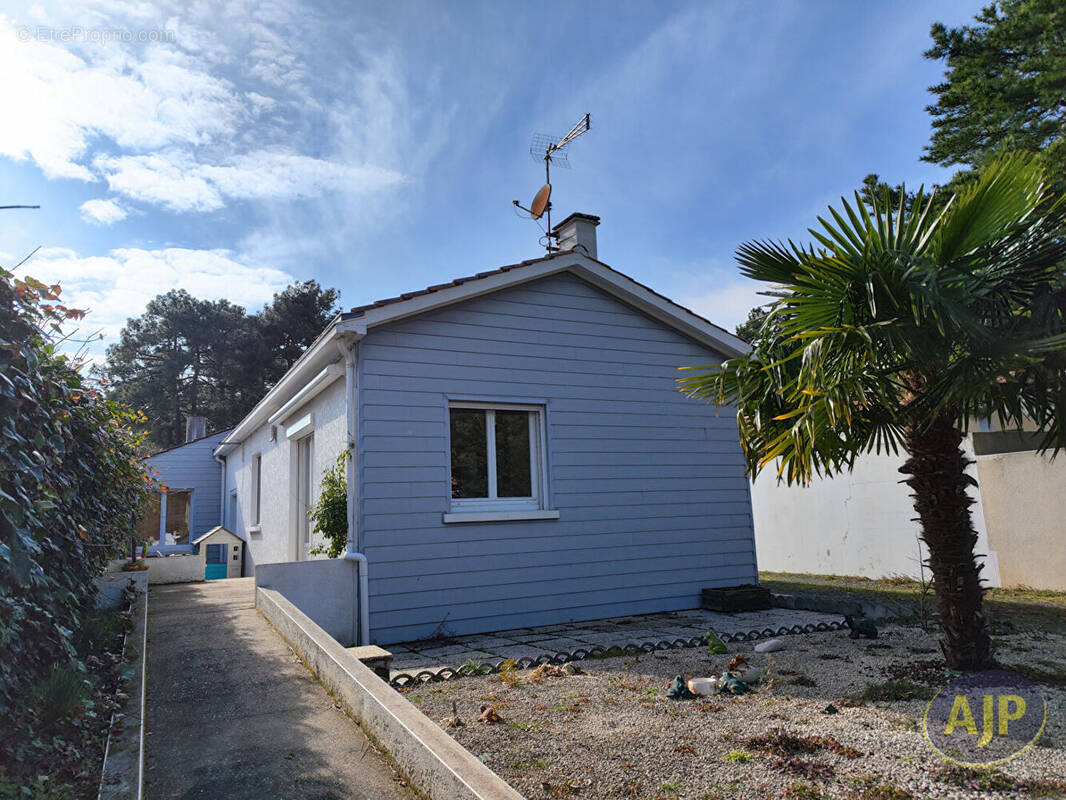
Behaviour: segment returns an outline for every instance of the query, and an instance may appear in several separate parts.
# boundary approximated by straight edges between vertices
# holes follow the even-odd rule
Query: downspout
[[[220,512],[219,523],[222,527],[226,527],[227,520],[225,516],[226,504],[226,489],[227,485],[226,478],[226,457],[215,454],[213,456],[214,460],[220,464],[221,470],[221,485]]]
[[[364,554],[357,551],[358,487],[358,478],[355,461],[356,457],[357,420],[359,396],[356,365],[358,344],[338,341],[337,344],[343,355],[345,363],[348,456],[346,463],[348,541],[344,560],[356,562],[359,578],[358,590],[359,606],[359,635],[356,641],[357,645],[368,645],[370,641],[369,606],[368,562]]]

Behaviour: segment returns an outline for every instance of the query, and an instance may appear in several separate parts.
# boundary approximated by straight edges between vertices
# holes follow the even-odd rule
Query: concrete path
[[[169,586],[150,586],[148,616],[146,771],[146,798],[193,798],[266,800],[270,798],[413,800],[414,794],[395,779],[395,774],[357,726],[333,701],[272,627],[255,611],[253,578]]]
[[[393,656],[391,675],[438,669],[447,666],[455,669],[468,661],[490,663],[505,659],[535,658],[544,655],[590,648],[594,646],[609,647],[701,637],[708,631],[722,634],[841,621],[841,616],[801,610],[774,608],[769,610],[726,614],[701,609],[657,613],[510,630],[495,633],[458,636],[443,639],[415,641],[386,646]]]

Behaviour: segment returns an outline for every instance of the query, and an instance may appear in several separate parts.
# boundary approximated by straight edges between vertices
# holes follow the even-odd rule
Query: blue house
[[[552,229],[561,249],[549,255],[356,308],[339,315],[247,417],[222,439],[214,453],[225,460],[225,491],[232,499],[225,525],[246,540],[246,570],[262,585],[278,589],[343,643],[390,643],[448,633],[460,634],[699,607],[701,588],[754,583],[757,578],[750,497],[733,414],[683,396],[676,387],[679,366],[717,364],[748,349],[742,340],[596,259],[596,217],[574,214]],[[324,472],[339,462],[346,472],[349,543],[344,559],[322,559],[306,513],[319,494]]]
[[[162,552],[192,552],[197,538],[221,524],[222,510],[222,466],[212,455],[215,449],[229,431],[225,430],[206,435],[204,417],[190,417],[187,421],[185,443],[154,454],[142,460],[162,489],[153,494],[138,530],[138,539],[149,542],[150,550]]]

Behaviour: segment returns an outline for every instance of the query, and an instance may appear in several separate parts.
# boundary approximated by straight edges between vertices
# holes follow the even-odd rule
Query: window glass
[[[261,493],[262,461],[261,455],[255,455],[253,461],[253,524],[258,525],[261,520]]]
[[[456,498],[486,498],[488,494],[486,416],[484,410],[454,408],[450,412],[451,465],[451,497]]]
[[[165,545],[180,545],[189,543],[189,532],[191,493],[187,491],[168,491],[166,500]]]
[[[150,544],[158,544],[160,525],[160,510],[161,506],[159,493],[153,492],[150,496],[144,513],[137,527],[137,541],[146,541]]]
[[[497,470],[497,496],[502,498],[509,497],[532,497],[530,447],[530,411],[511,411],[497,410],[495,415],[496,462]]]

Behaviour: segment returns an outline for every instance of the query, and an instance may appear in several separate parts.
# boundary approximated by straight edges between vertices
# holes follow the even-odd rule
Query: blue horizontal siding
[[[190,533],[190,541],[221,524],[221,466],[213,457],[214,449],[229,431],[222,431],[143,459],[145,465],[155,471],[158,482],[172,490],[192,490],[192,529]]]
[[[445,620],[445,628],[456,634],[698,606],[700,588],[750,582],[756,577],[750,503],[734,414],[685,397],[675,388],[680,366],[720,363],[723,358],[569,274],[561,274],[371,330],[359,347],[359,452],[361,544],[370,562],[372,637],[383,644],[429,635]],[[522,401],[541,399],[548,407],[548,453],[552,507],[560,512],[560,520],[444,525],[441,515],[448,510],[447,396]]]

